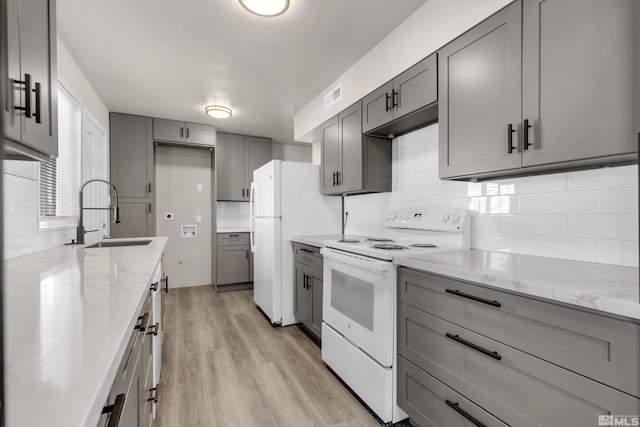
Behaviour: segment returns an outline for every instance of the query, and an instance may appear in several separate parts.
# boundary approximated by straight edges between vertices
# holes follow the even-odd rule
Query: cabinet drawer
[[[299,243],[294,243],[294,253],[295,261],[299,262],[315,269],[322,270],[323,266],[323,261],[322,256],[320,253],[320,248],[312,246]]]
[[[249,234],[245,232],[241,232],[239,233],[218,233],[218,246],[236,246],[249,245]]]
[[[480,424],[474,424],[468,417],[472,418],[486,426],[507,426],[507,425],[466,398],[435,378],[402,357],[398,357],[398,404],[414,420],[422,427],[433,426],[454,426],[475,427]],[[521,423],[514,425],[523,426],[535,426],[531,421],[520,415]]]
[[[640,355],[640,326],[632,323],[493,290],[438,276],[401,268],[399,272],[399,301],[461,326],[468,328],[508,345],[636,396],[640,397],[639,365]]]
[[[399,304],[398,353],[435,377],[441,379],[470,400],[489,411],[499,418],[505,420],[502,412],[505,405],[525,415],[541,425],[547,426],[556,425],[579,426],[594,425],[600,414],[640,414],[640,399],[609,387],[456,325],[403,304]]]

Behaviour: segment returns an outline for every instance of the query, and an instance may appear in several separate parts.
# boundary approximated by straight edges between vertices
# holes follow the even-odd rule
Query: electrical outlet
[[[165,220],[167,220],[172,221],[174,218],[174,213],[172,212],[165,212],[164,215]]]

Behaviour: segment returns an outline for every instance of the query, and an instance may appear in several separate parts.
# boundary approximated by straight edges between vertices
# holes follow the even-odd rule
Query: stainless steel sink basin
[[[97,243],[85,247],[85,249],[98,248],[123,247],[126,246],[144,246],[149,244],[153,240],[151,239],[147,240],[127,240],[101,241]]]

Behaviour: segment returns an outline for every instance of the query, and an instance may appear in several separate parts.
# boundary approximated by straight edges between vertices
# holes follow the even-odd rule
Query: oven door
[[[384,261],[324,247],[321,252],[324,257],[323,321],[384,367],[391,367],[393,361],[395,274],[395,267],[390,261]]]

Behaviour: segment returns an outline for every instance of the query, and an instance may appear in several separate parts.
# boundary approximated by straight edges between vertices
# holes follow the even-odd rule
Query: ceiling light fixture
[[[274,17],[282,14],[289,8],[289,0],[239,0],[240,4],[248,11],[256,15],[264,17]]]
[[[213,104],[215,105],[209,105],[205,107],[205,113],[214,118],[223,119],[228,118],[232,116],[232,111],[230,108],[223,106]]]

